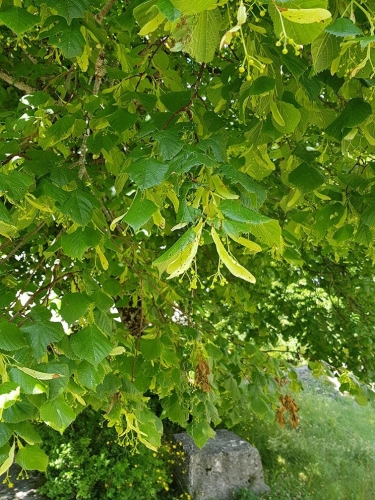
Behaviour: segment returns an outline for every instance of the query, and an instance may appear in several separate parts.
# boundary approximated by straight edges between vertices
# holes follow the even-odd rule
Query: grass
[[[300,425],[297,430],[290,428],[280,428],[276,423],[267,423],[255,419],[251,421],[247,427],[237,428],[236,432],[257,447],[261,455],[265,474],[265,481],[271,488],[271,493],[261,498],[271,500],[375,500],[375,410],[373,406],[362,407],[357,405],[352,398],[343,396],[317,388],[310,388],[294,396],[300,409]],[[241,499],[254,497],[243,492]]]

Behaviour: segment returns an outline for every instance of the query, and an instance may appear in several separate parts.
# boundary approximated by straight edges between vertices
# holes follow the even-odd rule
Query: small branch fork
[[[11,322],[15,320],[18,316],[22,315],[23,311],[25,311],[30,304],[34,301],[37,296],[41,294],[45,291],[49,291],[56,283],[66,278],[66,277],[74,275],[75,272],[71,271],[66,273],[65,273],[53,279],[52,281],[38,289],[27,301],[21,309],[15,313],[9,321]]]
[[[172,114],[163,127],[163,130],[165,130],[176,116],[185,111],[191,121],[192,117],[190,108],[196,99],[199,98],[199,93],[198,95],[199,88],[205,67],[206,67],[206,63],[202,63],[198,74],[195,82],[193,86],[194,90],[193,94],[189,102],[185,105],[180,108]]]

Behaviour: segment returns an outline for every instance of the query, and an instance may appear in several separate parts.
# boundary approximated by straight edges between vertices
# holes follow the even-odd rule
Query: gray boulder
[[[195,445],[193,439],[186,433],[175,434],[174,438],[177,444],[183,449],[183,459],[176,460],[175,471],[175,479],[182,489],[188,492],[193,500],[203,499],[222,500],[228,500],[236,490],[242,488],[247,488],[257,495],[261,495],[270,491],[269,487],[264,482],[263,470],[259,453],[257,449],[234,433],[226,430],[217,430],[215,439],[210,439],[201,450]]]

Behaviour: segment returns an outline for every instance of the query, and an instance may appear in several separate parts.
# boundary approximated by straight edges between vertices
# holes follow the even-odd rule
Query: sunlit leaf
[[[255,283],[256,281],[255,277],[235,260],[226,250],[213,226],[211,230],[211,235],[215,243],[218,254],[222,262],[233,275],[251,283]]]

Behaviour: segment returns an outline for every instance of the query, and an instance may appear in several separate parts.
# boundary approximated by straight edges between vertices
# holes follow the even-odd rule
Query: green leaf
[[[200,152],[195,148],[189,147],[184,147],[181,153],[174,157],[170,163],[169,170],[166,176],[167,178],[171,175],[182,174],[190,171],[194,166],[201,165],[206,165],[210,167],[216,166],[216,162],[212,160],[209,156]]]
[[[214,438],[216,434],[207,421],[198,422],[194,421],[188,425],[186,429],[188,434],[192,437],[195,443],[199,448],[203,448],[203,447],[207,442],[209,438]]]
[[[358,37],[357,36],[356,41],[359,41],[362,49],[366,48],[368,45],[374,43],[375,39],[375,35],[369,35],[371,36]]]
[[[214,9],[217,7],[217,0],[192,0],[188,2],[185,0],[171,0],[172,4],[182,13],[186,15],[191,14],[198,14],[204,11]]]
[[[282,64],[286,66],[286,67],[294,77],[295,79],[299,79],[307,70],[309,66],[305,60],[289,54],[282,54],[280,56]]]
[[[65,391],[69,383],[70,371],[68,365],[61,362],[55,361],[50,361],[49,363],[45,363],[39,366],[39,368],[44,370],[46,373],[52,377],[46,380],[49,382],[47,382],[49,390],[48,397],[50,401],[56,398]]]
[[[175,157],[179,153],[183,147],[183,143],[179,137],[176,133],[171,133],[167,131],[163,131],[154,135],[155,140],[157,140],[159,145],[159,153],[164,161],[168,161]]]
[[[200,215],[200,211],[188,205],[186,201],[182,198],[180,201],[178,211],[176,216],[176,220],[178,224],[185,224],[194,223],[199,216]]]
[[[332,203],[322,208],[314,213],[315,223],[314,228],[318,233],[320,237],[323,237],[330,227],[334,226],[339,224],[345,214],[345,207],[342,203],[336,202],[337,203]]]
[[[290,21],[294,23],[303,24],[319,23],[331,18],[331,13],[327,9],[317,8],[304,9],[284,8],[280,8],[282,16]]]
[[[38,412],[37,408],[26,401],[17,401],[15,404],[8,408],[3,411],[3,421],[7,423],[16,424],[20,422],[31,420],[35,419]]]
[[[205,345],[205,349],[209,357],[216,361],[218,361],[223,358],[223,353],[221,349],[214,344],[212,343],[206,343]]]
[[[5,382],[0,385],[0,410],[2,410],[11,407],[19,398],[20,392],[20,388],[19,384],[11,381],[12,382]]]
[[[361,217],[361,222],[373,229],[375,229],[375,205],[371,205],[366,208]]]
[[[189,410],[183,407],[183,402],[179,400],[177,394],[172,394],[172,395],[162,399],[161,402],[163,409],[162,418],[166,417],[173,422],[178,424],[182,427],[185,427],[189,417]]]
[[[160,339],[141,339],[139,349],[142,354],[144,358],[150,361],[160,358],[163,350],[163,345]]]
[[[88,310],[93,301],[88,295],[83,292],[81,293],[76,293],[66,294],[62,297],[61,304],[60,313],[63,319],[69,324],[70,324],[84,316]]]
[[[303,193],[307,193],[313,191],[323,184],[325,180],[325,176],[316,168],[306,163],[303,163],[289,173],[288,179],[290,183],[294,185]]]
[[[113,347],[113,346],[95,325],[91,325],[84,328],[72,336],[71,341],[71,346],[75,355],[84,360],[88,361],[96,367],[103,359],[109,355]]]
[[[207,10],[198,14],[196,24],[193,31],[190,44],[188,44],[187,49],[189,53],[197,62],[204,63],[208,63],[213,59],[220,42],[220,32],[222,25],[222,18],[219,9]]]
[[[155,1],[151,0],[145,2],[134,9],[134,16],[141,28],[138,34],[141,36],[149,35],[149,34],[154,32],[163,22],[165,18],[161,11],[154,5]]]
[[[250,194],[254,194],[257,199],[257,205],[259,206],[265,201],[266,197],[266,192],[264,188],[263,188],[248,175],[238,170],[233,166],[229,164],[225,164],[219,169],[219,173],[223,174],[224,176],[235,184],[239,184]]]
[[[39,139],[39,143],[43,149],[53,146],[63,140],[71,136],[76,119],[72,115],[68,115],[62,117],[47,129],[43,138]]]
[[[156,186],[160,185],[163,181],[166,174],[169,168],[169,165],[160,162],[151,158],[138,161],[134,161],[127,170],[132,180],[139,188],[143,190]]]
[[[18,201],[22,200],[29,189],[33,183],[33,179],[27,175],[23,173],[16,171],[12,171],[6,175],[0,172],[0,194],[5,196],[12,201]]]
[[[272,122],[274,127],[278,130],[283,133],[290,133],[294,131],[298,124],[301,118],[301,115],[298,109],[295,108],[292,104],[282,101],[277,101],[277,107],[278,111],[284,123],[284,126],[274,119],[274,116],[272,116]]]
[[[262,398],[258,396],[257,397],[253,397],[251,400],[251,407],[255,414],[262,416],[263,416],[269,411],[269,407],[268,405],[263,398]]]
[[[25,32],[29,30],[41,21],[38,15],[34,15],[29,12],[24,8],[12,7],[5,11],[0,12],[0,21],[17,34],[17,36],[21,36]]]
[[[271,220],[271,219],[249,209],[243,206],[240,202],[236,200],[232,200],[228,199],[221,202],[219,206],[220,211],[222,212],[224,216],[232,220],[248,223],[255,224],[263,224]]]
[[[56,16],[53,18],[48,18],[52,21],[56,21],[52,28],[47,31],[41,33],[41,37],[44,38],[48,37],[51,45],[60,49],[65,57],[70,58],[82,56],[85,44],[85,40],[80,30],[80,24],[77,19],[73,19],[69,25],[63,17]]]
[[[337,37],[357,36],[362,34],[362,30],[357,27],[350,19],[346,18],[338,18],[331,24],[325,29],[325,31]]]
[[[332,35],[328,32],[329,33],[324,33],[316,39],[313,43],[311,47],[311,51],[313,63],[314,72],[319,73],[324,70],[331,67],[332,61],[339,56],[340,52],[340,41],[337,37]]]
[[[175,255],[166,263],[167,267],[162,266],[158,268],[161,272],[162,268],[166,270],[169,275],[167,279],[171,279],[178,276],[183,274],[190,268],[198,250],[199,243],[203,227],[203,221],[201,218],[193,229],[195,236],[194,241],[186,246],[186,248],[181,252]]]
[[[77,375],[78,382],[83,386],[93,390],[103,381],[105,374],[103,366],[99,364],[99,365],[95,367],[87,361],[81,361],[77,367],[76,371]]]
[[[25,394],[39,394],[47,392],[47,390],[43,383],[27,374],[15,367],[13,367],[9,372],[9,377],[12,382],[17,384],[21,388],[21,392]]]
[[[126,110],[121,108],[106,117],[110,125],[116,132],[121,133],[131,128],[137,121],[137,116],[135,113],[131,113]]]
[[[0,448],[2,448],[9,440],[13,433],[12,426],[9,425],[3,422],[0,422]],[[1,463],[1,459],[0,457],[0,461]],[[20,425],[22,424],[17,424]]]
[[[89,9],[90,3],[86,0],[47,0],[47,5],[51,7],[57,11],[57,15],[64,17],[69,25],[73,18],[83,18],[85,11]]]
[[[364,122],[372,113],[372,109],[370,104],[361,98],[354,98],[349,101],[342,112],[326,129],[326,133],[340,141],[341,141],[348,132],[350,128],[357,126]]]
[[[11,217],[7,209],[4,204],[0,202],[0,219],[5,222],[10,224],[13,222]]]
[[[260,242],[270,247],[276,247],[280,249],[282,248],[281,229],[277,220],[271,220],[265,224],[251,225],[249,228],[249,232],[258,238]]]
[[[21,327],[21,331],[25,333],[28,340],[28,344],[31,346],[34,358],[38,361],[46,352],[47,346],[53,342],[57,342],[63,338],[65,334],[62,327],[59,323],[47,321],[42,322],[37,322]]]
[[[4,320],[0,322],[0,349],[7,351],[12,351],[21,349],[27,345],[27,340],[16,325]]]
[[[94,319],[95,323],[101,331],[105,334],[109,336],[112,335],[113,331],[113,322],[112,318],[98,309],[94,309]],[[117,282],[116,282],[118,286],[122,289],[121,285]]]
[[[102,152],[108,152],[115,146],[118,141],[118,134],[110,133],[106,130],[100,130],[89,136],[87,140],[87,146],[89,151],[94,154],[98,155]]]
[[[151,112],[155,106],[157,104],[158,100],[157,96],[152,94],[147,94],[140,92],[129,92],[124,95],[124,101],[125,99],[129,100],[133,99],[141,103],[148,112]]]
[[[29,470],[37,470],[42,472],[46,471],[48,464],[48,458],[44,451],[37,445],[31,445],[27,444],[25,447],[20,448],[16,456],[15,461],[22,469]]]
[[[185,108],[189,104],[191,100],[191,91],[179,91],[177,92],[171,92],[164,94],[160,96],[160,100],[168,110],[174,113]]]
[[[323,31],[330,23],[331,19],[329,18],[321,22],[313,22],[309,24],[298,24],[297,22],[293,22],[284,17],[282,18],[283,24],[280,19],[280,14],[277,10],[276,4],[274,2],[270,2],[268,7],[271,18],[274,24],[274,32],[278,35],[281,33],[286,32],[290,38],[292,38],[297,45],[306,45],[312,43]],[[292,9],[296,6],[294,2],[283,2],[282,7]],[[316,8],[310,6],[304,5],[299,0],[298,5],[301,9],[306,8]],[[326,2],[321,2],[322,7],[317,7],[326,9]]]
[[[153,214],[157,211],[158,207],[150,200],[146,199],[142,199],[138,195],[134,200],[128,211],[124,216],[122,220],[126,223],[131,226],[135,233],[145,224],[146,224]]]
[[[0,468],[0,475],[2,475],[10,468],[14,461],[15,446],[15,442],[14,440],[12,447],[9,448],[9,450],[8,454],[6,458],[2,464]]]
[[[183,252],[188,246],[193,243],[196,237],[196,233],[194,232],[194,228],[189,228],[174,244],[174,245],[165,252],[153,262],[153,266],[158,268],[160,275],[165,271],[170,263],[175,260],[177,256]]]
[[[144,409],[135,411],[135,415],[139,422],[139,426],[140,434],[138,434],[138,439],[147,447],[155,451],[157,450],[161,443],[161,439],[163,432],[163,426],[161,420],[152,412],[149,409],[145,408]]]
[[[276,84],[275,80],[272,78],[265,76],[260,76],[255,80],[251,84],[247,91],[248,95],[260,95],[268,92],[274,89]]]
[[[84,253],[90,248],[94,248],[101,242],[102,236],[100,232],[96,230],[91,227],[87,227],[83,228],[79,228],[72,233],[68,234],[64,234],[61,238],[61,246],[65,254],[70,257],[82,260]]]
[[[60,397],[52,401],[45,403],[40,409],[40,418],[48,425],[54,429],[61,433],[75,420],[76,416],[74,412],[70,407],[65,401],[61,395]]]
[[[14,432],[29,444],[33,445],[34,444],[43,442],[40,436],[31,423],[27,421],[25,421],[17,424],[14,428]]]
[[[73,221],[82,226],[87,225],[92,219],[94,210],[100,206],[99,202],[89,193],[79,190],[74,190],[70,195],[66,202],[62,205],[56,204],[61,212],[71,217]]]
[[[171,1],[172,0],[158,0],[156,4],[156,5],[160,11],[168,20],[172,22],[176,20],[181,16],[181,12],[176,8],[175,7]]]

